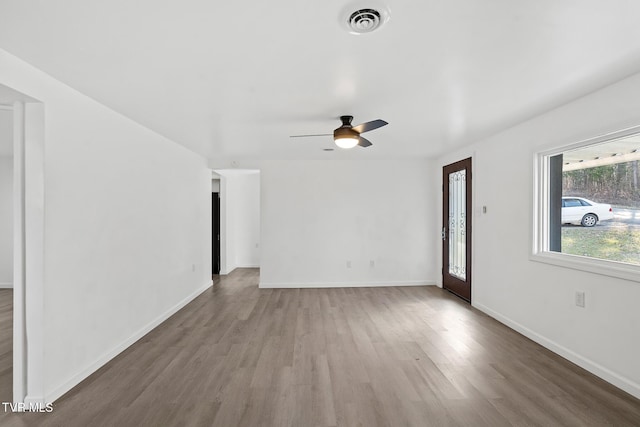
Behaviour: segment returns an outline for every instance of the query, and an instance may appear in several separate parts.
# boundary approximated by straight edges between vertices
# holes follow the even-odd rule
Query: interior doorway
[[[443,200],[442,257],[443,287],[466,301],[471,302],[471,269],[472,247],[471,243],[472,211],[472,175],[471,168],[472,164],[471,157],[443,167]]]
[[[256,169],[214,169],[212,173],[213,179],[212,192],[219,190],[219,219],[220,225],[219,230],[220,246],[219,267],[221,276],[228,275],[237,268],[260,268],[260,224],[261,220],[260,177],[260,171]]]
[[[3,368],[11,372],[11,395],[2,397],[2,401],[25,402],[36,404],[44,403],[43,367],[44,363],[44,319],[43,315],[44,275],[44,171],[45,105],[38,100],[4,85],[0,84],[0,109],[12,112],[11,128],[13,133],[8,142],[12,155],[12,171],[11,198],[12,227],[6,240],[12,241],[12,302],[6,307],[5,318],[12,317],[12,327],[5,328],[12,340],[8,359],[12,366]]]

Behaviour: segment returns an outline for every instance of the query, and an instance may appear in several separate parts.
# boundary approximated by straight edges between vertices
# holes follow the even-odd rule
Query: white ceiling
[[[432,0],[386,0],[392,19],[376,33],[357,36],[346,33],[340,22],[344,11],[377,5],[377,1],[310,0],[255,1],[167,0],[66,0],[62,1],[0,0],[0,47],[114,109],[189,148],[214,159],[359,157],[432,156],[486,136],[640,71],[640,1],[634,0]],[[339,124],[337,117],[345,113],[355,116],[354,123],[380,118],[391,124],[366,135],[375,146],[345,151],[323,152],[332,145],[331,138],[291,139],[292,134],[329,133]]]

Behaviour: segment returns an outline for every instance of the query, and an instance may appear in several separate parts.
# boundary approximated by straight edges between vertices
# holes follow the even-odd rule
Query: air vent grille
[[[381,24],[381,15],[377,10],[371,9],[362,9],[354,12],[349,16],[348,24],[351,30],[356,33],[368,33],[377,29]]]

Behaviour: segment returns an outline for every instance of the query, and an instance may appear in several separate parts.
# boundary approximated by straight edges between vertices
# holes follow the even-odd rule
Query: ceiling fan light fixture
[[[339,117],[342,125],[334,130],[333,134],[334,142],[339,148],[346,149],[351,149],[357,145],[363,148],[367,148],[373,145],[371,141],[361,136],[361,133],[372,131],[388,124],[385,120],[378,119],[352,126],[353,115],[344,115]],[[320,136],[327,136],[331,134],[310,134],[306,135],[290,135],[290,138]]]
[[[340,148],[345,149],[350,149],[358,145],[359,140],[357,136],[339,136],[341,137],[336,137],[334,140],[335,144]]]

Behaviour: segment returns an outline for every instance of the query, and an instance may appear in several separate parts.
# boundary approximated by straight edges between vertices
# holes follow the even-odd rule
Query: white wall
[[[237,176],[232,181],[233,185],[229,191],[233,191],[237,194],[235,207],[236,227],[235,233],[237,242],[236,253],[236,265],[239,267],[260,267],[260,219],[261,215],[260,206],[260,172],[255,172]]]
[[[211,238],[210,209],[211,177],[204,158],[189,151],[97,103],[0,49],[0,83],[42,101],[45,108],[45,223],[43,319],[44,329],[44,397],[48,402],[58,397],[180,307],[211,285]]]
[[[218,170],[217,173],[221,176],[220,185],[221,233],[221,274],[230,274],[235,268],[252,267],[257,267],[261,266],[260,257],[260,188],[261,182],[259,170]]]
[[[13,285],[13,186],[13,157],[7,156],[0,156],[0,288],[11,288]],[[12,136],[0,135],[0,144],[8,143],[12,144]],[[9,112],[0,110],[0,117],[10,115]]]
[[[432,225],[436,223],[435,199],[439,194],[431,181],[432,164],[425,160],[396,160],[376,161],[321,160],[317,161],[268,161],[261,164],[262,193],[262,241],[261,287],[312,287],[402,285],[433,284],[437,277],[436,255],[432,243],[437,233]],[[346,267],[349,260],[352,268]]]
[[[640,281],[629,281],[531,261],[533,193],[533,158],[536,151],[575,142],[640,123],[640,74],[630,78],[482,141],[469,148],[440,158],[440,166],[473,154],[474,203],[476,207],[487,205],[487,214],[476,213],[473,235],[473,305],[591,371],[640,398],[640,318],[638,306],[640,299]],[[575,290],[586,290],[586,309],[574,305]]]
[[[233,214],[233,210],[235,194],[227,191],[229,178],[221,175],[220,182],[220,193],[219,191],[220,202],[220,274],[225,275],[229,274],[237,267],[236,262],[235,216]]]

